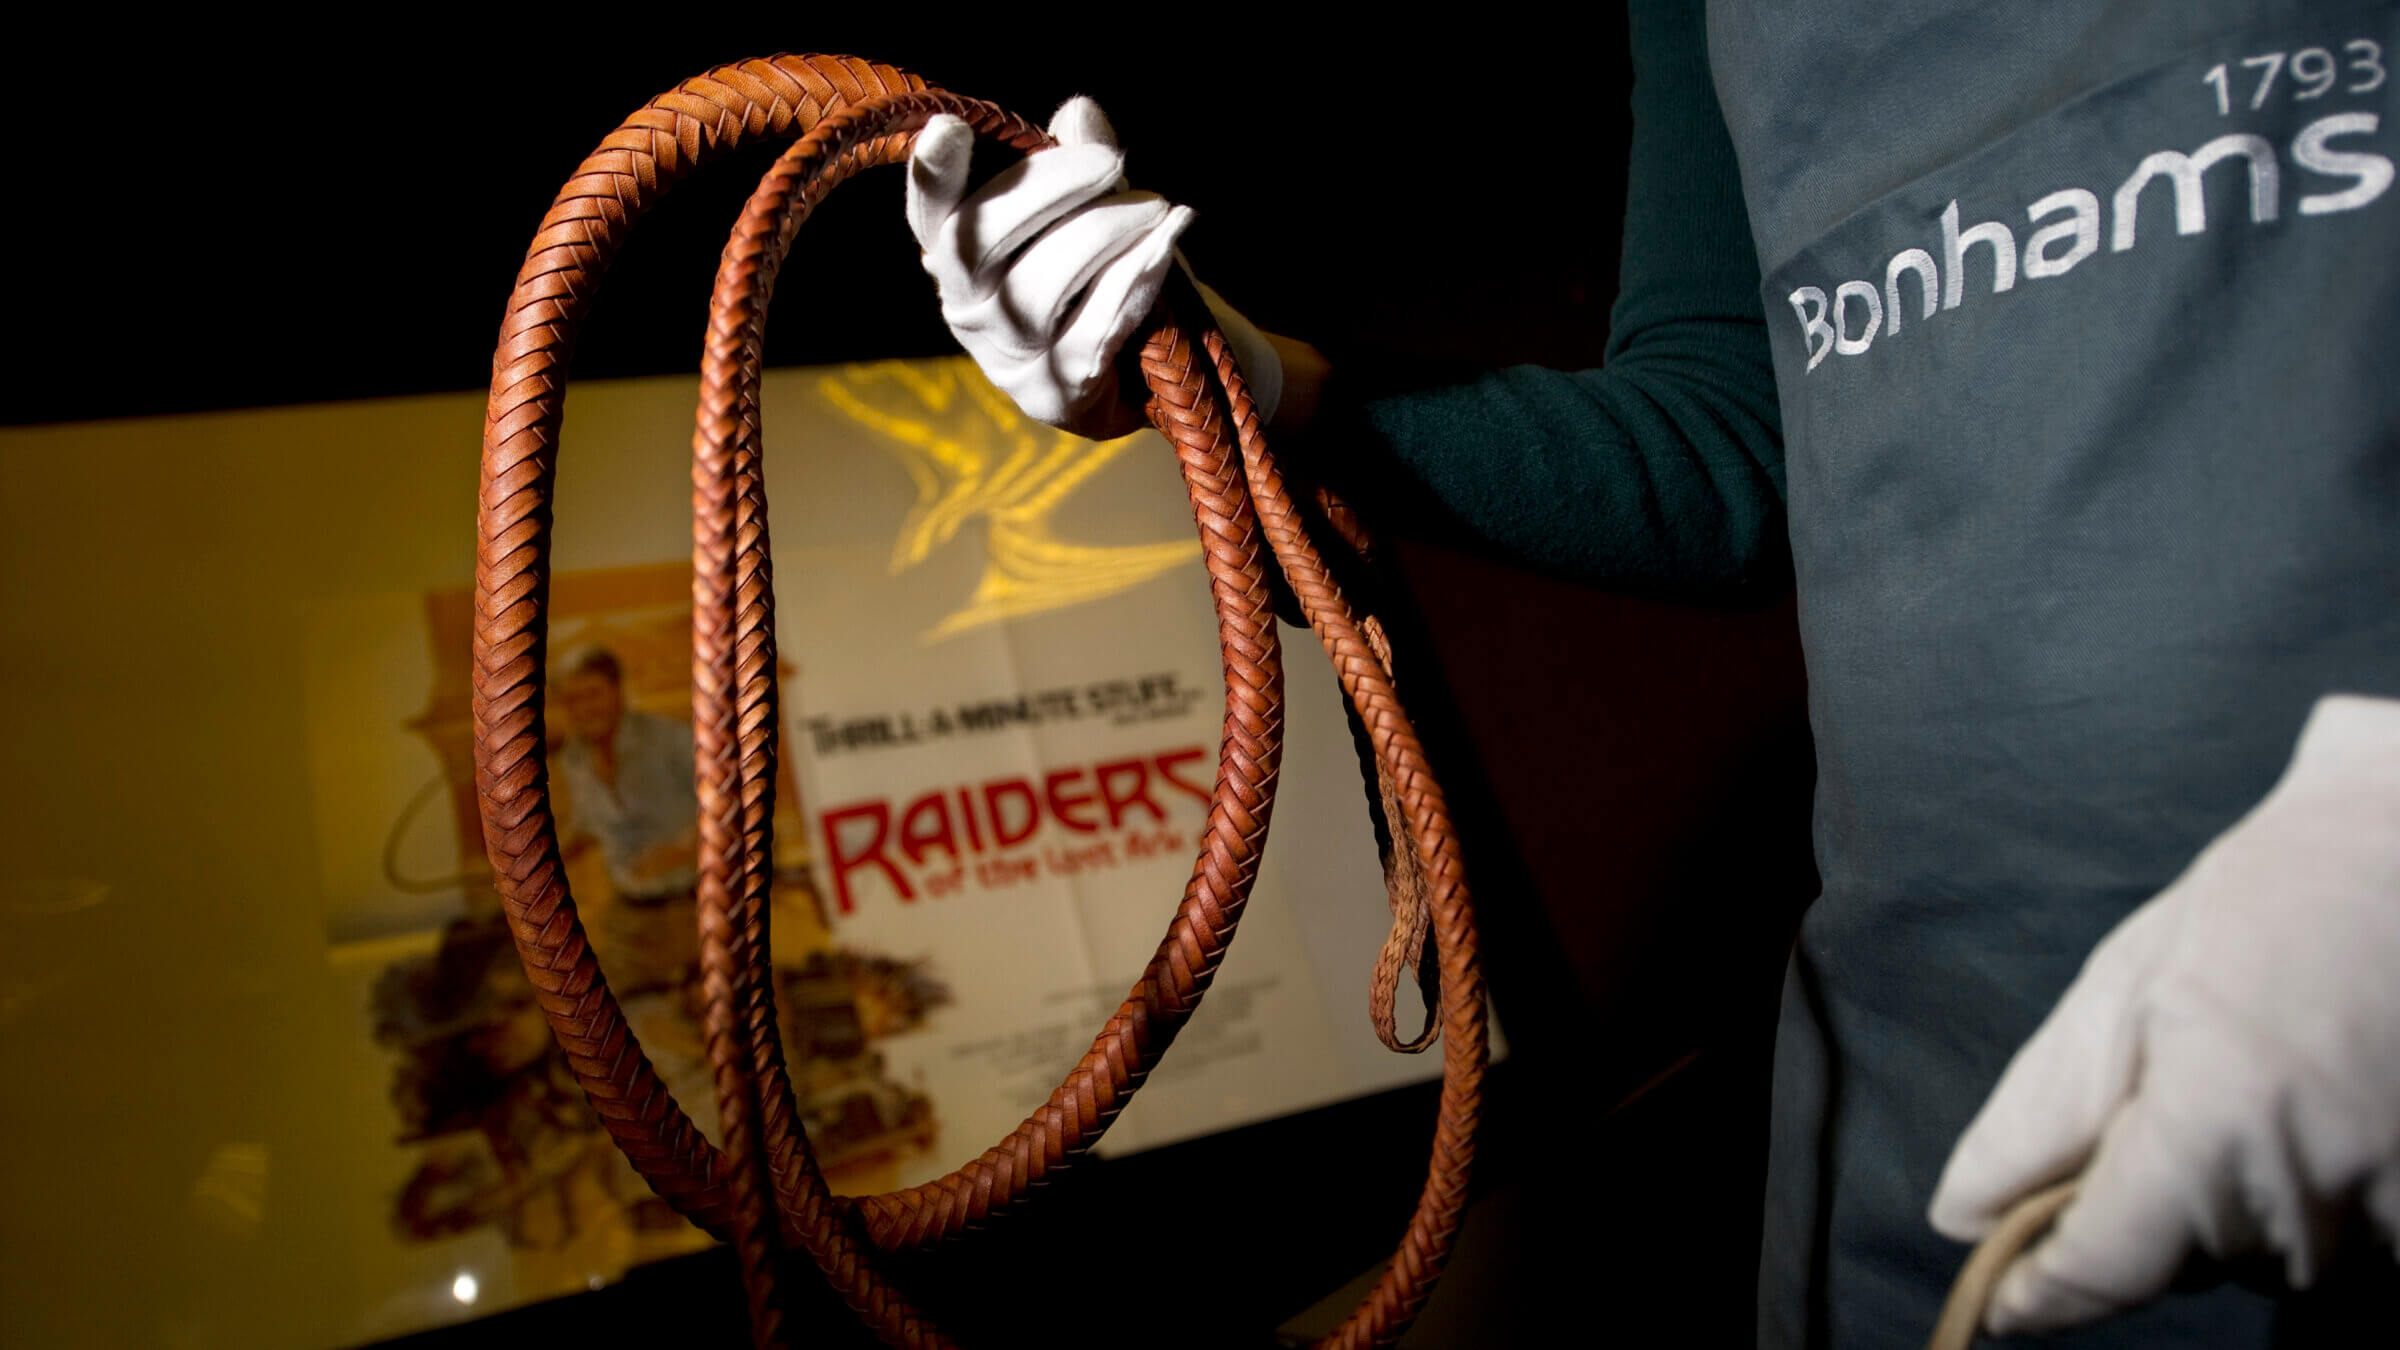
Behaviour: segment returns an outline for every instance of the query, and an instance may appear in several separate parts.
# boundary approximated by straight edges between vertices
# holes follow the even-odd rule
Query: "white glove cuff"
[[[1238,364],[1261,423],[1271,422],[1280,401],[1284,377],[1282,362],[1267,336],[1215,291],[1192,276],[1187,262],[1182,265],[1224,336]]]

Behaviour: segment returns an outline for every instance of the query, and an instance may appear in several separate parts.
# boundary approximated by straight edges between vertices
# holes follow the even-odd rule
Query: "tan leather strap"
[[[2036,1193],[2019,1202],[2002,1219],[2001,1223],[1976,1246],[1955,1280],[1925,1350],[1969,1350],[2000,1280],[2009,1266],[2047,1231],[2075,1193],[2077,1183],[2073,1179]]]

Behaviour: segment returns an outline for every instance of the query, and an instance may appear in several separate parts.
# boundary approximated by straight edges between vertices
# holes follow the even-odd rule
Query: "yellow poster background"
[[[479,394],[0,431],[0,635],[0,789],[0,1130],[0,1323],[8,1343],[256,1350],[354,1345],[588,1286],[698,1238],[650,1217],[614,1160],[569,1123],[583,1104],[555,1075],[491,932],[470,807],[462,802],[457,607],[471,580]],[[832,633],[873,607],[865,577],[925,587],[905,633],[934,675],[976,650],[1039,675],[1053,648],[1040,626],[1105,614],[1098,651],[1128,634],[1212,650],[1195,550],[1161,521],[1181,513],[1172,460],[1152,438],[1097,448],[1023,425],[956,361],[771,374],[766,392],[779,571],[859,580],[818,592],[811,632]],[[1283,1029],[1314,1049],[1261,1078],[1205,1061],[1199,1023],[1128,1113],[1125,1139],[1168,1138],[1421,1077],[1433,1066],[1382,1054],[1365,1027],[1363,984],[1386,918],[1337,695],[1304,636],[1287,647],[1293,717],[1274,847],[1222,989],[1263,990],[1202,1016]],[[681,717],[678,580],[689,554],[688,379],[577,385],[567,407],[556,515],[559,621],[619,646],[632,702],[664,718]],[[807,826],[780,830],[779,963],[836,977],[786,1006],[788,1026],[863,1026],[900,1054],[964,1016],[928,991],[983,972],[966,954],[896,1000],[922,950],[899,928],[826,942]],[[1085,925],[1089,964],[1060,979],[1121,989],[1123,952],[1154,939],[1179,880],[1125,899],[1088,887],[1056,901]],[[855,1187],[952,1163],[990,1141],[935,1107],[932,1131],[912,1137],[904,1094],[932,1088],[868,1064],[867,1083],[901,1080],[874,1122],[927,1156],[861,1155]],[[396,1087],[441,1083],[444,1042],[509,1082],[475,1103],[534,1126],[503,1159],[484,1123],[458,1124],[460,1092],[411,1108]],[[572,875],[597,927],[611,905],[607,879],[587,860]],[[814,677],[786,619],[792,727]],[[1012,751],[1037,764],[1068,743],[1028,737]],[[804,468],[839,461],[855,472],[839,492]],[[661,1003],[645,1037],[671,1046],[675,1010]],[[785,793],[790,812],[807,811],[805,774]],[[706,1092],[678,1092],[705,1122]]]

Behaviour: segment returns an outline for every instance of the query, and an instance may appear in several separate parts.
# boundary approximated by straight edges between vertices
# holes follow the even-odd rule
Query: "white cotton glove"
[[[2209,846],[2174,884],[2133,913],[2098,946],[2057,1007],[2017,1055],[1954,1151],[1930,1207],[1934,1227],[1962,1242],[1982,1237],[2017,1199],[2081,1169],[2080,1189],[2047,1238],[2012,1266],[1996,1290],[1984,1324],[1996,1334],[2049,1330],[2102,1317],[2160,1294],[2189,1255],[2278,1254],[2293,1287],[2307,1286],[2327,1261],[2347,1217],[2361,1209],[2386,1243],[2400,1241],[2400,701],[2329,695],[2314,709],[2286,775],[2258,807]]]
[[[1177,256],[1174,245],[1195,214],[1152,193],[1128,190],[1113,132],[1096,103],[1078,96],[1060,107],[1048,130],[1058,146],[1034,153],[969,193],[972,132],[958,117],[936,117],[919,133],[909,164],[906,212],[951,330],[993,383],[1038,421],[1096,438],[1119,434],[1140,425],[1118,391],[1116,356],[1153,304]],[[1250,379],[1262,416],[1271,416],[1281,370],[1264,336],[1203,287],[1203,293]],[[1260,389],[1261,355],[1275,379]]]

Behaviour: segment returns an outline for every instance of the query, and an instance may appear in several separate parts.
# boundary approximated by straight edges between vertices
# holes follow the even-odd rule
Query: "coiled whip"
[[[854,1198],[831,1195],[809,1149],[784,1063],[768,974],[770,839],[779,721],[759,395],[764,320],[779,268],[799,225],[834,187],[861,169],[903,160],[923,123],[943,112],[1020,151],[1047,144],[1040,129],[989,104],[941,91],[898,69],[853,58],[785,55],[719,67],[649,101],[585,159],[546,213],[510,297],[494,361],[481,463],[473,682],[478,796],[485,844],[519,953],[553,1030],[606,1129],[658,1195],[738,1251],[757,1346],[784,1343],[773,1285],[779,1252],[803,1248],[864,1321],[893,1347],[951,1344],[874,1270],[875,1252],[931,1244],[990,1218],[1094,1145],[1191,1016],[1225,952],[1255,878],[1272,808],[1283,721],[1280,659],[1267,552],[1328,655],[1372,752],[1396,922],[1371,988],[1378,1033],[1401,1049],[1391,1025],[1391,991],[1431,937],[1437,969],[1422,969],[1443,1048],[1443,1080],[1429,1170],[1406,1234],[1373,1290],[1324,1344],[1389,1345],[1419,1312],[1449,1254],[1464,1207],[1486,1054],[1484,1001],[1470,903],[1444,800],[1393,689],[1383,633],[1346,600],[1280,473],[1225,341],[1181,282],[1162,301],[1139,345],[1150,419],[1174,447],[1194,509],[1221,637],[1226,703],[1217,775],[1191,879],[1162,943],[1130,993],[1051,1097],[1006,1137],[951,1175],[904,1191]],[[708,1044],[724,1148],[712,1146],[660,1081],[612,996],[569,895],[547,784],[543,713],[552,488],[569,353],[600,276],[640,214],[692,170],[754,139],[795,137],[743,207],[714,281],[694,439],[694,686],[701,954]],[[1355,522],[1336,519],[1337,538],[1356,544]]]
[[[1488,1047],[1472,909],[1444,800],[1391,682],[1391,653],[1378,621],[1353,611],[1281,474],[1224,338],[1179,278],[1162,299],[1139,346],[1151,422],[1173,445],[1194,510],[1219,626],[1227,700],[1215,786],[1191,880],[1163,940],[1133,989],[1051,1097],[1006,1137],[948,1177],[865,1198],[831,1195],[811,1153],[783,1058],[769,976],[770,827],[780,730],[759,395],[765,317],[780,266],[800,224],[833,188],[862,169],[902,161],[926,120],[946,112],[1019,151],[1048,144],[1041,129],[992,105],[939,90],[894,67],[846,57],[783,55],[718,67],[652,99],[605,139],[558,192],[517,275],[496,349],[481,450],[473,678],[477,785],[485,845],[518,951],[555,1035],[609,1134],[659,1196],[738,1251],[756,1346],[785,1344],[773,1287],[779,1252],[801,1247],[871,1329],[892,1347],[952,1344],[874,1270],[873,1253],[936,1243],[994,1216],[1096,1143],[1192,1015],[1223,956],[1255,879],[1271,813],[1282,734],[1281,664],[1266,551],[1331,661],[1369,748],[1395,925],[1370,982],[1370,1013],[1385,1044],[1411,1052],[1441,1039],[1443,1078],[1429,1170],[1406,1233],[1374,1288],[1323,1345],[1390,1345],[1419,1313],[1452,1248],[1465,1202]],[[543,717],[552,489],[569,354],[599,279],[638,217],[679,180],[740,144],[797,136],[746,202],[714,279],[694,437],[694,711],[704,1021],[725,1148],[714,1147],[675,1101],[628,1026],[576,916],[548,794]],[[2001,1270],[2064,1203],[2064,1189],[2028,1199],[1962,1270],[1932,1347],[1964,1347]],[[1425,1032],[1403,1044],[1393,1027],[1393,995],[1405,967],[1432,993]],[[1321,518],[1341,548],[1363,555],[1367,540],[1339,502],[1320,492]]]

